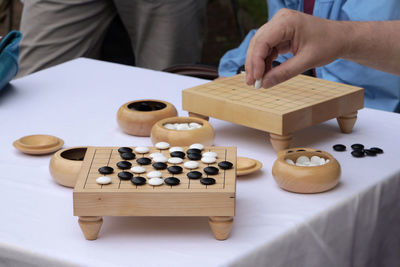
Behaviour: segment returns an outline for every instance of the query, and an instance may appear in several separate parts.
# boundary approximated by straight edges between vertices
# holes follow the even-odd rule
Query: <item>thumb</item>
[[[295,56],[284,62],[278,66],[272,69],[264,75],[262,84],[264,88],[268,88],[276,85],[294,77],[311,68],[312,67],[308,59],[299,54]]]

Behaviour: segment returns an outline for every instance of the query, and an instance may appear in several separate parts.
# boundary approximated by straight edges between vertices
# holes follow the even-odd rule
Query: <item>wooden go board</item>
[[[269,89],[256,89],[252,86],[247,86],[245,82],[245,74],[243,73],[232,77],[216,80],[203,85],[187,89],[182,92],[182,101],[183,109],[192,113],[206,117],[213,117],[279,135],[287,135],[299,130],[327,120],[356,112],[363,107],[363,88],[351,86],[302,75],[293,78]]]
[[[132,163],[132,167],[139,165],[135,160],[140,157],[149,157],[149,153],[160,152],[169,159],[169,150],[161,150],[151,147],[149,152],[144,154],[136,154],[136,158],[131,160],[123,160],[118,151],[118,147],[89,147],[85,155],[80,173],[73,192],[74,210],[74,215],[79,217],[79,223],[86,238],[91,240],[96,239],[102,223],[102,216],[208,216],[210,225],[216,238],[221,240],[226,239],[229,234],[235,212],[236,172],[236,147],[206,147],[202,152],[212,151],[217,153],[217,162],[210,164],[206,164],[199,161],[199,167],[192,170],[202,172],[203,177],[210,177],[215,179],[216,183],[212,185],[202,185],[198,179],[188,179],[187,174],[190,170],[183,167],[185,161],[189,161],[186,156],[182,164],[166,164],[169,166],[177,165],[183,168],[183,172],[179,174],[172,174],[165,170],[157,170],[162,172],[162,178],[173,177],[180,179],[180,184],[175,186],[164,184],[157,186],[152,186],[147,183],[143,185],[135,185],[129,180],[122,180],[117,176],[120,171],[131,171],[129,170],[120,170],[116,164],[120,161],[128,161]],[[96,183],[96,179],[101,175],[98,169],[104,166],[113,167],[114,172],[104,176],[109,176],[112,180],[112,184],[102,185]],[[233,163],[233,168],[225,170],[220,168],[217,175],[208,175],[202,170],[208,166],[218,167],[218,162],[227,161]],[[150,165],[140,165],[146,168],[146,173],[134,175],[145,177],[147,173],[156,170]]]

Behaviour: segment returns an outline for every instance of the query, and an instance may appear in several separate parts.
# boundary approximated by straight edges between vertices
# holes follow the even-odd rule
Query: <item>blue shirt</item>
[[[339,59],[329,64],[316,69],[316,77],[328,80],[363,87],[365,90],[365,106],[367,107],[390,111],[400,112],[400,76],[395,75],[372,69],[346,60]],[[356,21],[371,21],[394,20],[400,20],[400,0],[315,0],[313,15],[319,17],[333,20]],[[237,69],[245,63],[246,52],[249,42],[257,30],[251,30],[238,48],[228,51],[221,59],[219,66],[219,76],[231,76],[236,74]],[[269,19],[277,12],[280,8],[288,8],[300,11],[303,11],[303,0],[268,0]],[[291,54],[279,55],[277,60],[282,62],[291,57]]]

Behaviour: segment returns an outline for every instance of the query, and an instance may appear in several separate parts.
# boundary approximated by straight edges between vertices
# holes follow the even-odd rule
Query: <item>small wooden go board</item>
[[[223,225],[222,221],[231,226],[235,210],[236,174],[236,147],[206,147],[202,152],[212,151],[217,153],[217,162],[210,164],[206,164],[198,161],[199,167],[192,170],[184,168],[183,164],[191,159],[184,157],[184,162],[179,164],[165,163],[169,166],[177,165],[183,167],[183,172],[179,174],[172,174],[166,170],[159,170],[162,174],[162,178],[175,177],[180,180],[180,184],[173,186],[165,184],[158,186],[152,186],[147,183],[143,185],[135,185],[129,180],[121,180],[117,174],[122,171],[130,172],[130,169],[126,170],[119,169],[116,164],[121,161],[128,161],[134,166],[141,166],[146,169],[146,173],[136,174],[132,172],[133,176],[140,176],[145,177],[148,172],[157,170],[151,165],[141,165],[135,161],[141,157],[149,157],[150,153],[159,152],[168,158],[171,156],[168,150],[160,150],[151,146],[149,152],[144,154],[136,154],[136,158],[131,160],[123,160],[118,151],[118,147],[89,147],[85,155],[80,173],[73,192],[74,210],[74,215],[80,217],[79,222],[86,239],[96,239],[101,226],[102,216],[205,216],[210,217],[210,224],[217,239],[226,239],[229,231],[222,236],[218,236],[212,225],[216,219],[219,225]],[[197,171],[202,172],[203,177],[215,178],[215,184],[209,185],[202,185],[198,179],[189,179],[186,174],[191,171]],[[202,170],[209,165],[219,168],[218,175],[208,175]],[[101,185],[96,183],[96,179],[101,176],[107,176],[111,178],[111,184]],[[222,169],[217,166],[220,161],[228,161],[234,164],[231,169]],[[113,173],[104,175],[99,173],[99,168],[108,166],[113,168]],[[90,235],[96,227],[95,234]]]
[[[192,113],[206,117],[213,117],[279,135],[287,135],[299,130],[327,120],[356,112],[363,107],[363,88],[351,86],[302,75],[293,78],[269,89],[255,89],[251,86],[247,86],[245,82],[245,74],[243,73],[235,76],[216,80],[206,84],[187,89],[182,92],[182,101],[183,109]]]

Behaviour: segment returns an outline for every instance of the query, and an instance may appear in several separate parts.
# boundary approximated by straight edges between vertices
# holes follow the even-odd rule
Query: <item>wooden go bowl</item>
[[[146,99],[144,100],[137,100],[126,103],[119,108],[117,115],[117,120],[120,127],[124,132],[130,135],[139,136],[150,136],[152,126],[158,121],[165,118],[177,116],[177,111],[175,107],[170,103],[165,101],[157,100]],[[145,111],[141,111],[141,105],[145,105],[151,108],[151,110]]]
[[[340,166],[337,160],[330,154],[324,151],[307,148],[292,148],[286,150],[280,151],[274,164],[272,169],[272,173],[275,180],[280,187],[288,191],[298,193],[317,193],[326,191],[332,189],[338,184],[341,172]],[[313,156],[318,156],[329,160],[329,162],[323,165],[306,167],[291,165],[284,160],[290,159],[296,162],[296,159],[301,156],[306,156],[310,158]]]
[[[73,188],[77,180],[83,161],[85,155],[88,147],[72,147],[70,148],[64,149],[57,152],[53,155],[50,161],[49,169],[52,176],[55,181],[60,184],[64,186]]]
[[[215,136],[214,129],[208,121],[199,118],[191,117],[173,117],[169,118],[163,119],[154,124],[151,131],[151,139],[153,144],[163,141],[168,143],[172,146],[189,146],[195,143],[200,143],[206,146],[212,146],[214,141]],[[198,123],[202,125],[202,127],[196,129],[186,130],[173,130],[165,128],[164,125],[170,123],[190,123],[192,122]]]

